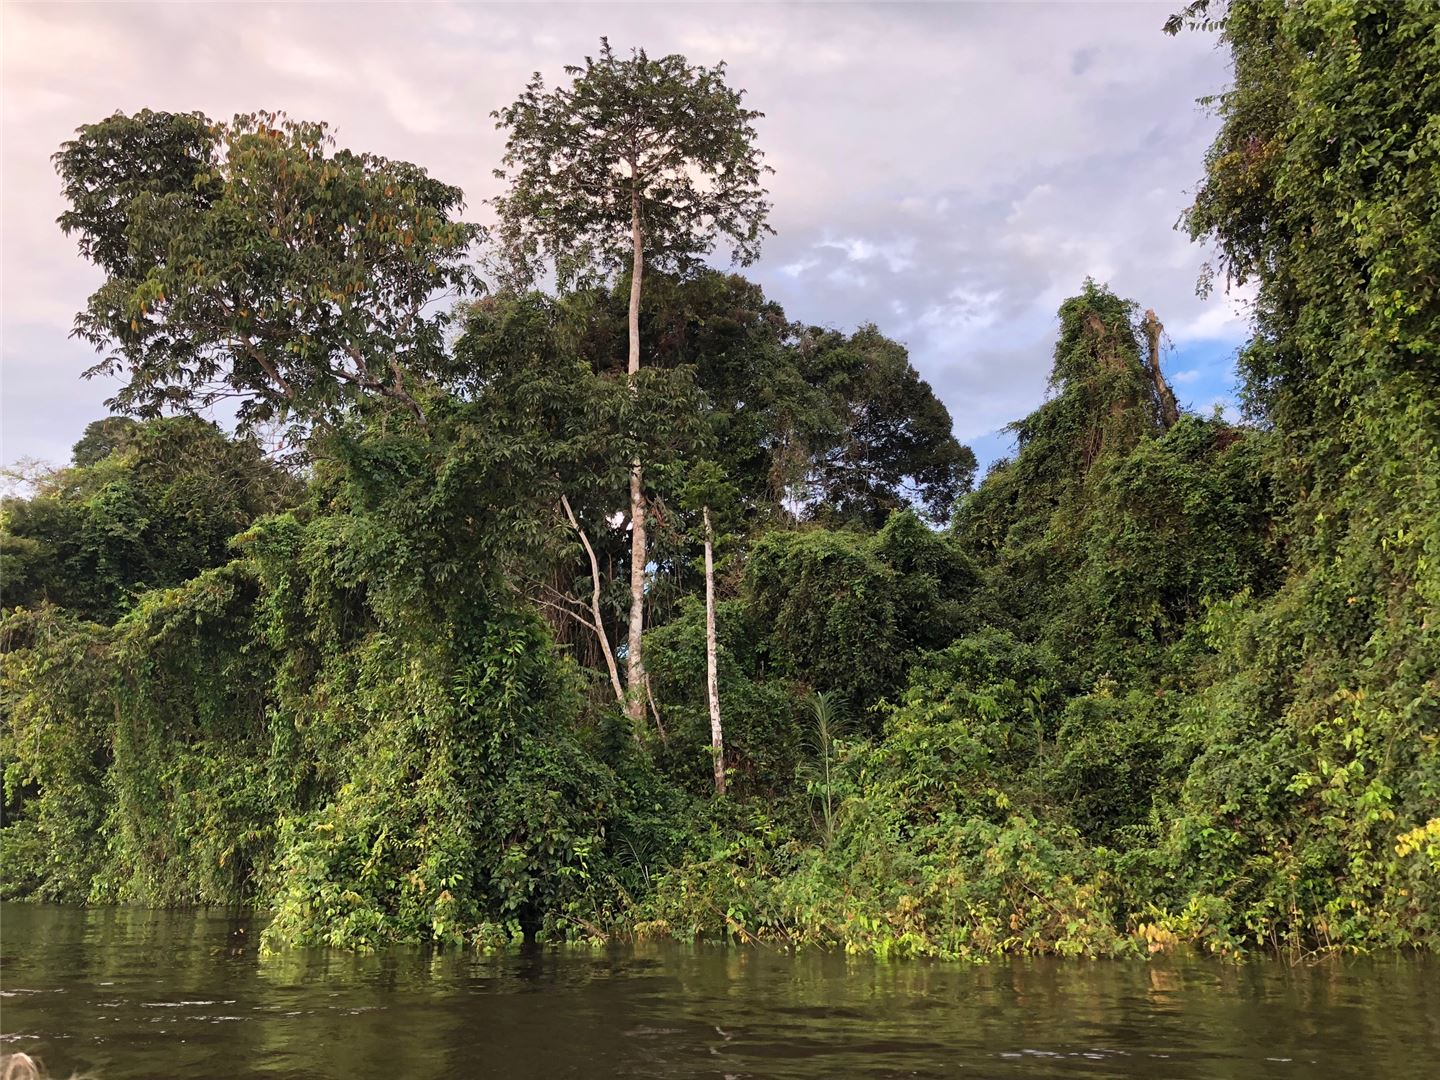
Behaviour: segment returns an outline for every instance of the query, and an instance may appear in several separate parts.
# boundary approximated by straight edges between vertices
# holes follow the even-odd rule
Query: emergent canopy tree
[[[510,188],[496,203],[509,270],[521,284],[533,278],[543,261],[552,262],[562,289],[588,277],[621,273],[629,261],[630,282],[628,374],[633,382],[640,368],[639,313],[644,265],[683,272],[695,268],[721,237],[730,238],[734,260],[746,265],[757,256],[769,210],[761,180],[767,168],[754,144],[757,112],[742,106],[743,93],[726,85],[724,64],[697,67],[678,54],[652,60],[640,49],[621,59],[603,37],[599,56],[566,68],[572,84],[549,90],[538,72],[515,103],[493,114],[508,137],[503,167],[496,173]],[[642,641],[646,566],[646,498],[641,460],[631,461],[631,604],[626,655],[628,712],[638,723],[644,714]]]
[[[463,206],[460,189],[435,181],[416,165],[336,148],[328,126],[263,112],[216,124],[202,115],[140,111],[81,127],[54,157],[70,207],[58,221],[107,277],[76,319],[74,334],[108,353],[88,374],[129,374],[111,407],[140,415],[207,406],[223,398],[239,398],[242,425],[277,419],[303,424],[332,419],[366,396],[385,399],[424,421],[419,389],[442,358],[447,314],[436,301],[470,290],[474,282],[469,253],[479,227],[450,219]]]

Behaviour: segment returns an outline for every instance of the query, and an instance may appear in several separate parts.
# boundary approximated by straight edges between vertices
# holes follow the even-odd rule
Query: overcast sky
[[[488,114],[514,97],[534,70],[554,79],[608,36],[616,47],[683,53],[699,64],[724,59],[751,107],[765,111],[759,138],[771,165],[774,237],[750,271],[795,319],[847,329],[869,320],[909,346],[913,362],[949,406],[959,436],[988,461],[1007,447],[1000,430],[1043,398],[1059,303],[1090,275],[1158,312],[1174,345],[1166,364],[1183,402],[1206,411],[1232,390],[1231,360],[1246,327],[1234,298],[1197,299],[1194,284],[1206,254],[1174,229],[1217,123],[1195,101],[1225,86],[1227,61],[1205,35],[1164,36],[1160,27],[1176,0],[1157,3],[791,5],[669,4],[11,4],[3,5],[3,371],[0,458],[64,461],[85,423],[101,415],[114,383],[79,379],[93,353],[67,337],[71,321],[98,279],[53,222],[63,208],[49,157],[75,127],[122,109],[200,110],[215,118],[266,108],[332,123],[343,145],[413,161],[465,190],[473,217],[484,221],[501,143]]]

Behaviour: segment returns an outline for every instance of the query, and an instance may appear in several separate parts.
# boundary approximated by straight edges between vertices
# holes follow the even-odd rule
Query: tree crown
[[[127,372],[129,380],[110,405],[122,411],[154,416],[160,409],[205,407],[222,398],[241,398],[241,423],[284,417],[310,422],[335,415],[368,396],[389,398],[418,413],[414,390],[443,356],[445,312],[431,310],[438,297],[468,291],[474,282],[469,253],[479,227],[451,219],[462,206],[462,193],[409,163],[336,148],[329,127],[263,112],[216,124],[199,115],[146,112],[118,114],[82,128],[54,157],[71,207],[58,221],[108,277],[76,319],[74,334],[109,354],[87,374]]]
[[[533,279],[546,261],[553,263],[562,287],[594,273],[607,274],[623,268],[631,252],[632,213],[638,211],[647,259],[659,269],[689,270],[724,237],[732,241],[732,259],[745,266],[757,258],[770,207],[760,180],[770,170],[756,146],[754,122],[764,114],[743,107],[743,92],[726,85],[724,62],[711,67],[693,65],[678,54],[652,60],[642,49],[620,58],[602,37],[600,54],[565,70],[573,79],[569,86],[548,88],[538,72],[515,103],[492,114],[507,135],[506,152],[496,176],[510,186],[496,201],[507,271],[523,284]]]

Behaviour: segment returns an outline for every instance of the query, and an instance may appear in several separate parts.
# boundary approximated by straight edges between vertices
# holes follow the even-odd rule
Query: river
[[[397,949],[368,957],[317,949],[261,957],[256,920],[221,912],[177,912],[0,904],[0,1025],[6,1049],[38,1056],[54,1077],[80,1071],[92,1078],[384,1077],[940,1077],[1355,1078],[1440,1076],[1440,963],[1411,957],[1349,958],[1293,967],[1269,958],[1240,965],[1197,959],[1112,962],[1018,960],[982,965],[871,961],[840,956],[701,947],[529,948],[500,955]]]

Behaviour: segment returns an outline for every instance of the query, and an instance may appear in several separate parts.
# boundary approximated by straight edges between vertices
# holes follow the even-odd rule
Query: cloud
[[[1245,333],[1244,304],[1194,295],[1205,253],[1172,228],[1197,178],[1216,122],[1193,102],[1225,85],[1225,59],[1203,35],[1161,35],[1158,8],[1134,5],[818,5],[350,5],[40,5],[6,4],[3,37],[3,295],[4,461],[30,456],[61,457],[110,391],[77,380],[89,357],[65,335],[97,278],[53,224],[62,207],[49,156],[75,127],[122,108],[197,109],[218,117],[269,107],[333,123],[342,144],[414,161],[465,190],[473,215],[483,221],[502,142],[488,113],[512,99],[536,69],[553,82],[607,33],[615,47],[684,52],[695,62],[728,61],[730,78],[763,113],[759,138],[771,165],[774,237],[751,273],[797,320],[846,328],[869,321],[908,344],[915,364],[951,408],[961,438],[981,438],[1034,407],[1045,393],[1058,304],[1090,274],[1159,312],[1178,348],[1201,340],[1234,346]]]

